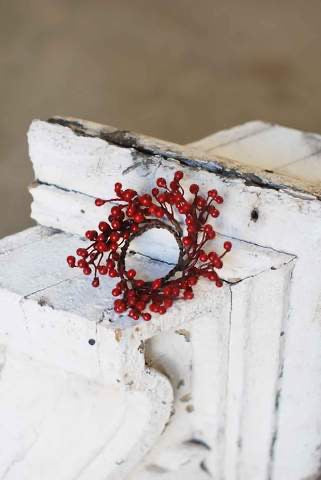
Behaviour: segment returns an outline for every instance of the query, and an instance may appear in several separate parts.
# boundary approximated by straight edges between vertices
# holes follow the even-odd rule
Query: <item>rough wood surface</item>
[[[2,242],[1,302],[10,314],[5,317],[11,336],[5,334],[1,343],[6,346],[10,337],[9,351],[32,356],[37,363],[51,362],[55,370],[67,365],[71,373],[114,387],[116,377],[121,380],[118,392],[129,392],[123,398],[138,394],[147,407],[155,405],[159,415],[148,416],[143,447],[138,446],[144,426],[137,436],[130,434],[133,443],[123,453],[127,460],[116,467],[102,455],[88,472],[89,478],[98,478],[101,470],[124,474],[131,469],[134,456],[141,458],[147,449],[155,445],[138,467],[130,480],[159,476],[167,480],[178,475],[214,475],[231,480],[305,480],[319,476],[321,416],[320,296],[321,286],[321,212],[319,172],[319,136],[256,122],[219,133],[188,146],[180,146],[81,120],[55,118],[48,122],[34,121],[29,132],[29,142],[36,180],[31,190],[34,198],[32,215],[40,223],[69,233],[39,228]],[[113,320],[106,290],[90,290],[85,278],[60,277],[60,264],[55,252],[69,253],[75,239],[72,234],[81,234],[100,219],[102,210],[93,206],[93,197],[109,195],[116,180],[146,192],[158,176],[171,177],[176,167],[184,170],[186,182],[198,182],[202,189],[217,188],[226,198],[216,226],[220,234],[234,239],[235,249],[227,258],[224,272],[225,286],[214,295],[201,283],[198,301],[175,307],[173,315],[147,324],[134,325],[124,318]],[[176,248],[164,247],[165,239],[158,235],[134,247],[138,253],[131,258],[150,275],[175,263]],[[142,353],[131,356],[128,352],[143,352],[155,376],[145,396],[140,387],[147,378]],[[162,436],[155,440],[168,418],[173,389],[175,411]],[[83,349],[83,336],[100,339],[88,350]],[[133,383],[130,390],[123,372],[130,373]],[[15,453],[11,459],[19,464],[22,452]],[[112,435],[108,448],[117,445],[116,437]],[[46,264],[46,258],[57,258],[55,265]],[[8,274],[19,259],[21,268]],[[134,410],[132,418],[147,419]],[[157,409],[164,397],[167,406]],[[169,383],[157,372],[166,373]],[[124,439],[126,427],[119,436]],[[157,381],[163,386],[155,390]]]
[[[269,173],[271,166],[284,166],[284,162],[298,161],[308,154],[318,153],[308,146],[304,135],[277,126],[273,127],[256,122],[217,134],[220,138],[216,146],[228,150],[228,159],[212,154],[213,139],[201,141],[197,145],[183,147],[75,119],[54,119],[49,122],[33,122],[29,134],[30,151],[37,181],[32,190],[34,198],[33,215],[40,223],[73,232],[83,234],[86,219],[97,222],[91,200],[95,196],[102,196],[111,191],[114,182],[121,179],[123,184],[134,185],[141,191],[148,190],[158,176],[169,178],[177,167],[184,170],[186,181],[191,183],[197,179],[202,189],[217,188],[225,198],[221,216],[216,223],[217,230],[227,236],[297,257],[291,278],[288,304],[284,303],[285,328],[282,344],[284,363],[278,383],[277,408],[274,415],[273,437],[268,464],[260,467],[274,480],[301,480],[318,472],[321,422],[321,387],[320,380],[321,362],[320,351],[321,333],[319,328],[321,279],[319,274],[321,267],[321,218],[320,185],[276,173]],[[164,260],[172,261],[174,252],[169,249],[164,252]],[[204,141],[209,151],[204,153],[202,146]],[[241,163],[252,159],[253,165]],[[70,212],[63,205],[70,204]],[[262,297],[262,310],[266,307]],[[262,436],[262,448],[266,444]],[[214,469],[215,460],[210,465]]]
[[[86,137],[99,138],[113,145],[128,148],[132,148],[136,151],[148,155],[160,155],[161,157],[177,159],[183,164],[203,168],[215,173],[223,178],[227,177],[232,179],[241,178],[247,183],[277,190],[283,189],[296,190],[310,194],[320,198],[321,194],[321,183],[310,182],[302,178],[297,178],[290,173],[271,172],[265,162],[246,161],[242,160],[242,154],[236,153],[234,148],[230,149],[228,156],[220,155],[215,152],[207,152],[196,142],[189,145],[183,146],[123,130],[118,130],[112,127],[72,118],[53,117],[48,122],[68,127],[77,135]],[[274,142],[276,137],[280,140],[282,129],[286,137],[290,137],[290,142],[287,138],[285,143],[292,154],[298,149],[308,151],[309,155],[319,152],[320,135],[306,133],[306,140],[301,132],[278,126],[269,125],[262,122],[249,122],[247,129],[251,129],[253,124],[260,124],[257,132],[254,126],[255,133],[259,134],[274,128],[272,139],[266,138],[265,161],[281,154]],[[296,148],[291,145],[295,136]],[[261,142],[260,153],[264,147]],[[253,137],[250,142],[254,139],[254,146],[257,140]],[[302,149],[302,144],[306,144],[306,148]],[[240,128],[235,126],[235,130]]]
[[[189,145],[205,153],[210,157],[215,156],[219,158],[235,158],[237,148],[237,159],[240,163],[260,169],[268,173],[284,174],[292,178],[296,178],[319,187],[321,183],[321,135],[310,133],[261,122],[250,122],[243,125],[219,132]]]
[[[155,470],[179,474],[188,461],[202,475],[201,468],[228,473],[223,461],[225,449],[236,448],[240,437],[249,435],[246,422],[234,431],[230,404],[251,419],[253,415],[260,415],[268,427],[274,425],[275,382],[278,376],[279,329],[282,316],[279,297],[285,295],[281,284],[295,265],[295,257],[235,240],[235,257],[231,256],[224,269],[225,286],[220,290],[214,288],[210,282],[201,281],[194,302],[178,302],[166,318],[156,315],[152,322],[137,322],[113,314],[111,288],[115,280],[105,279],[101,289],[92,289],[88,278],[65,266],[66,253],[83,242],[81,238],[41,227],[36,227],[26,232],[0,242],[0,299],[4,315],[1,327],[2,376],[0,383],[0,443],[7,446],[0,459],[1,476],[7,479],[42,479],[44,470],[48,479],[95,478],[123,478],[151,447],[156,446],[139,466],[138,478]],[[269,311],[253,310],[253,317],[238,318],[247,333],[249,323],[257,326],[251,338],[250,352],[243,348],[244,339],[237,340],[239,323],[232,320],[233,302],[249,302],[254,283],[258,299],[264,295],[269,303]],[[244,356],[254,358],[245,369],[249,378],[241,379],[243,395],[235,398],[234,383],[227,374],[237,360],[238,352],[244,350]],[[131,255],[137,269],[155,277],[155,269],[167,269],[168,265],[137,254]],[[261,395],[256,395],[255,413],[244,401],[256,389],[259,375],[269,376]],[[248,460],[240,452],[237,463],[247,470]],[[267,430],[266,444],[272,443],[273,430]],[[260,451],[262,446],[250,438],[247,442]],[[79,449],[77,439],[85,430],[86,436]],[[263,453],[264,466],[268,463],[269,452],[267,448]],[[263,342],[266,330],[273,341]],[[174,388],[174,414],[170,419]],[[13,266],[18,257],[19,275]],[[276,328],[269,329],[271,316]],[[94,346],[88,343],[89,338],[95,340]],[[236,347],[231,353],[231,339]],[[160,433],[169,422],[159,442]],[[65,431],[63,443],[59,434]],[[253,349],[258,359],[249,354]],[[37,266],[29,277],[35,261]],[[21,416],[14,421],[17,410]],[[262,341],[256,345],[258,334]]]

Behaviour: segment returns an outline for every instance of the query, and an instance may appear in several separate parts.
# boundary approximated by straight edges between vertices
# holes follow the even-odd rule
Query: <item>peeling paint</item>
[[[114,332],[115,338],[117,342],[120,342],[122,337],[122,330],[120,328],[116,328]]]
[[[174,332],[180,335],[184,336],[186,342],[190,342],[191,340],[191,335],[189,331],[185,329],[179,329]]]

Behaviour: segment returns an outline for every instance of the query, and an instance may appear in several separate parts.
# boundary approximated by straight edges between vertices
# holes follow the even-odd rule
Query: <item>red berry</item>
[[[169,193],[167,199],[168,203],[173,204],[175,203],[175,198],[173,194],[171,193]]]
[[[148,212],[151,215],[155,215],[158,208],[156,205],[153,204],[149,207]]]
[[[133,233],[137,233],[139,230],[139,226],[136,224],[132,224],[130,228],[131,232]]]
[[[115,184],[115,189],[114,187],[115,193],[119,194],[120,193],[122,188],[122,184],[118,182],[116,183]]]
[[[208,279],[211,281],[216,281],[218,278],[217,274],[215,273],[217,272],[210,272],[208,275]]]
[[[95,205],[97,206],[101,206],[105,204],[106,202],[105,200],[98,198],[95,200]]]
[[[87,230],[85,234],[86,238],[87,238],[92,241],[96,239],[97,235],[97,231],[91,230]]]
[[[158,196],[158,200],[160,203],[164,203],[166,200],[166,195],[163,193],[162,193]]]
[[[98,277],[95,277],[92,282],[92,286],[96,288],[98,287],[100,282]]]
[[[120,288],[116,287],[112,290],[112,295],[114,296],[118,296],[122,294],[120,293],[122,293]]]
[[[214,230],[212,230],[206,233],[206,235],[207,239],[211,240],[215,238],[216,234]]]
[[[141,312],[143,311],[146,305],[145,302],[141,301],[142,300],[138,300],[135,302],[135,306],[138,311]]]
[[[189,289],[185,290],[183,295],[185,300],[189,300],[193,299],[194,295],[193,291],[191,290],[193,289]]]
[[[177,193],[178,188],[179,190],[179,186],[178,182],[174,181],[170,182],[170,187],[173,192]]]
[[[136,321],[139,319],[140,315],[136,310],[132,309],[132,311],[131,309],[128,315]]]
[[[160,305],[158,309],[158,313],[162,315],[164,315],[166,313],[166,309],[165,306],[161,305]]]
[[[104,242],[101,241],[97,243],[96,246],[97,251],[101,253],[106,252],[108,249],[107,244]]]
[[[124,301],[119,299],[114,301],[114,310],[118,313],[122,313],[126,311],[126,305]]]
[[[174,177],[175,181],[179,182],[183,177],[184,175],[185,174],[181,171],[176,171],[174,175]]]
[[[113,219],[111,223],[111,225],[114,231],[115,230],[119,230],[121,227],[121,222],[119,220],[115,219]]]
[[[173,304],[173,300],[170,298],[165,298],[164,301],[164,305],[166,309],[170,308]]]
[[[217,279],[216,282],[215,281],[217,287],[219,288],[223,286],[223,282],[219,279]]]
[[[218,269],[222,268],[223,266],[222,260],[218,257],[216,257],[213,262],[212,261],[214,267]]]
[[[114,278],[118,276],[118,272],[114,269],[111,269],[109,272],[109,276],[112,278]]]
[[[103,232],[108,232],[110,229],[110,227],[107,222],[102,221],[102,222],[99,223],[99,230]]]
[[[149,309],[153,312],[158,312],[159,306],[158,304],[154,303],[152,303],[149,307]]]
[[[111,243],[110,247],[113,252],[116,252],[118,248],[118,244],[114,242],[115,243]]]
[[[76,252],[78,256],[84,257],[85,259],[88,255],[88,253],[86,249],[82,248],[78,248]]]
[[[83,271],[84,275],[90,275],[92,271],[90,267],[89,266],[85,266],[87,267],[83,268]]]
[[[151,288],[153,289],[151,290],[156,290],[160,288],[161,284],[161,279],[155,279],[152,283]]]
[[[131,201],[137,194],[137,192],[131,189],[128,189],[123,192],[122,197],[125,201]]]
[[[200,251],[199,260],[202,262],[206,262],[208,260],[208,256],[203,250],[201,253]]]
[[[106,263],[107,268],[109,269],[113,269],[115,266],[115,262],[113,260],[109,259],[108,259]]]
[[[223,197],[219,196],[216,196],[216,200],[215,198],[216,203],[221,204],[222,204],[224,200],[223,201]]]
[[[108,273],[108,269],[107,266],[103,265],[100,265],[98,268],[99,273],[102,275],[106,275]]]
[[[129,217],[133,217],[135,215],[136,211],[134,206],[133,205],[129,205],[129,206],[126,212],[128,216]]]
[[[213,199],[215,199],[217,195],[217,190],[213,189],[208,192],[208,196]]]
[[[130,279],[134,279],[134,278],[136,275],[136,270],[132,269],[131,269],[127,271],[127,278]]]
[[[172,290],[172,296],[174,297],[178,297],[179,295],[179,288],[177,287],[173,287]]]
[[[86,260],[85,259],[81,259],[79,260],[78,260],[77,264],[79,268],[84,268],[88,266],[88,264]]]
[[[230,241],[226,241],[225,243],[224,241],[224,248],[226,251],[230,251],[232,248],[232,243]]]
[[[189,286],[193,286],[197,284],[198,278],[194,276],[192,276],[188,278],[187,282]]]
[[[71,268],[75,267],[75,257],[73,256],[68,256],[67,258],[67,262],[68,264]]]
[[[197,194],[199,190],[199,186],[196,184],[192,184],[190,187],[190,193],[195,194]]]
[[[137,212],[134,216],[134,218],[133,218],[136,223],[140,223],[144,221],[145,219],[144,215],[140,212],[138,214]]]
[[[218,257],[216,252],[213,251],[209,253],[208,256],[209,260],[212,262]]]
[[[145,321],[150,321],[151,319],[152,318],[150,313],[146,312],[147,313],[143,313],[142,316]]]
[[[106,237],[105,233],[101,233],[97,236],[96,240],[97,242],[102,241],[104,242],[106,238]]]
[[[165,188],[167,184],[166,185],[166,180],[163,178],[158,178],[156,182],[156,183],[158,187]]]
[[[217,218],[218,217],[220,213],[215,207],[211,207],[210,212],[210,213],[213,218]]]
[[[139,199],[140,202],[143,206],[148,207],[151,205],[152,201],[152,197],[150,195],[146,194],[142,196]]]
[[[155,198],[159,193],[159,189],[157,188],[153,188],[152,190],[152,194]]]
[[[192,234],[197,232],[197,228],[193,225],[189,225],[187,228],[188,233],[191,233]]]
[[[110,241],[114,243],[118,241],[120,238],[120,236],[118,232],[114,231],[113,231],[110,236]]]
[[[119,217],[120,216],[122,212],[120,207],[118,206],[113,206],[111,210],[111,215],[115,217]]]
[[[180,210],[180,213],[185,214],[189,213],[191,209],[191,205],[187,202],[182,205],[181,206],[179,210]]]
[[[196,204],[199,209],[203,209],[206,205],[206,201],[203,197],[199,196],[197,197],[196,198]]]
[[[182,242],[185,247],[187,247],[191,246],[192,242],[192,238],[188,236],[184,236],[186,237],[183,237]]]
[[[164,294],[164,295],[169,296],[171,295],[172,290],[170,286],[165,286],[162,290]]]
[[[155,209],[155,214],[157,218],[162,218],[164,215],[164,211],[160,206],[159,209],[158,207],[156,211]]]

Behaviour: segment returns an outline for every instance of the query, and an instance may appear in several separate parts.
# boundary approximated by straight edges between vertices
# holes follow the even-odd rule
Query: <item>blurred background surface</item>
[[[194,0],[25,0],[0,0],[0,166],[0,237],[32,225],[29,217],[30,199],[26,186],[34,179],[27,153],[26,131],[33,117],[45,119],[54,115],[70,115],[137,131],[179,143],[187,143],[216,131],[253,119],[260,119],[314,132],[321,131],[321,64],[320,59],[321,31],[320,26],[321,0],[286,0],[280,1],[244,0],[240,1]]]

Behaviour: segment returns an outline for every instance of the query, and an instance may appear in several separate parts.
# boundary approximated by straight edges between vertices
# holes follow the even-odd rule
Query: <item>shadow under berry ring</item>
[[[107,199],[96,199],[95,203],[98,208],[108,203],[114,203],[106,220],[100,222],[97,230],[88,230],[85,234],[86,238],[92,242],[87,248],[78,248],[76,253],[79,258],[68,256],[66,261],[70,267],[80,268],[85,275],[94,275],[92,286],[99,287],[100,283],[99,277],[107,275],[118,280],[111,293],[115,298],[114,309],[118,314],[126,314],[137,321],[141,316],[146,322],[151,319],[152,313],[165,314],[175,301],[192,300],[194,296],[193,288],[201,277],[206,278],[218,287],[222,287],[222,281],[217,272],[223,265],[222,259],[232,247],[231,241],[224,242],[224,251],[220,255],[214,251],[206,252],[204,248],[206,243],[214,239],[216,234],[212,226],[209,222],[209,218],[216,218],[220,215],[216,205],[223,204],[223,198],[213,189],[208,191],[206,196],[201,195],[197,184],[190,185],[187,196],[182,185],[183,172],[176,171],[173,179],[168,185],[164,178],[158,178],[150,194],[140,194],[132,189],[123,189],[121,183],[115,183],[116,198]],[[131,242],[148,231],[155,228],[167,230],[175,238],[179,251],[177,263],[164,277],[148,281],[143,280],[135,269],[126,269],[126,257]]]

